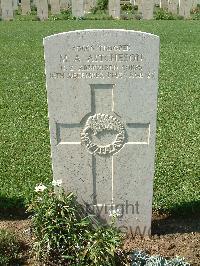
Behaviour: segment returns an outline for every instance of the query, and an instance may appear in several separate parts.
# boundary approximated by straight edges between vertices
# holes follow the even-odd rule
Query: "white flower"
[[[53,180],[52,183],[53,186],[57,186],[60,187],[62,183],[62,180]]]
[[[120,217],[121,215],[121,210],[120,209],[114,210],[116,209],[113,209],[109,210],[109,216],[116,217]]]
[[[42,184],[41,184],[37,186],[36,185],[35,190],[37,192],[43,192],[47,187]]]

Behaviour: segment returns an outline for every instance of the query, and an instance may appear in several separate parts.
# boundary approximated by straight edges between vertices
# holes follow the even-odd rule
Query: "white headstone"
[[[37,5],[37,0],[32,0],[31,2],[31,6],[32,6],[36,7]]]
[[[109,0],[108,8],[109,10],[109,15],[113,17],[114,18],[120,18],[120,0]]]
[[[13,10],[17,10],[18,8],[18,0],[13,0]]]
[[[168,0],[161,0],[161,8],[166,9],[168,9]]]
[[[1,0],[1,6],[2,20],[8,20],[8,21],[13,19],[13,4],[12,0]]]
[[[56,15],[56,14],[60,14],[60,0],[52,0],[50,1],[51,9],[51,14]]]
[[[84,15],[84,0],[72,0],[72,14],[73,16],[78,18],[79,17],[83,17]]]
[[[53,171],[54,180],[62,179],[65,192],[73,192],[78,196],[78,200],[94,208],[101,217],[109,221],[109,210],[119,210],[118,225],[129,231],[138,229],[146,235],[150,229],[151,223],[153,185],[156,127],[157,94],[158,84],[159,38],[154,35],[140,32],[121,30],[87,30],[62,33],[44,38],[47,89]]]
[[[196,8],[197,6],[198,1],[196,0],[192,0],[192,8]]]
[[[154,0],[154,4],[158,6],[160,6],[160,0]]]
[[[60,9],[63,10],[67,10],[71,4],[70,1],[71,0],[60,0]]]
[[[96,0],[85,0],[84,3],[84,12],[86,13],[90,12],[91,9],[95,7],[96,3]]]
[[[142,0],[141,6],[141,10],[143,19],[144,19],[148,20],[153,19],[154,2],[153,0],[152,0]]]
[[[39,19],[43,21],[43,20],[47,20],[48,18],[48,4],[47,0],[37,0],[37,15]]]
[[[180,0],[179,13],[179,15],[184,17],[185,18],[189,18],[190,16],[190,12],[192,8],[192,1],[190,0]]]
[[[21,0],[22,15],[26,15],[31,12],[30,1],[31,0]]]
[[[168,11],[172,13],[173,14],[177,14],[178,12],[178,10],[179,0],[169,0],[168,3]]]
[[[138,12],[142,12],[142,0],[136,0],[135,3],[135,5],[139,6],[138,7]]]

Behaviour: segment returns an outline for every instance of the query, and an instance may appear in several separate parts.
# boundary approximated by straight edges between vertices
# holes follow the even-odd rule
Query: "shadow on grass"
[[[0,220],[5,219],[13,220],[20,219],[24,219],[28,217],[29,216],[26,212],[26,210],[23,198],[13,197],[11,198],[3,196],[0,196]]]
[[[154,215],[153,214],[154,218],[152,222],[152,233],[153,235],[157,234],[159,235],[168,234],[183,233],[200,232],[200,201],[192,201],[194,202],[183,203],[174,207],[168,214],[158,214]]]

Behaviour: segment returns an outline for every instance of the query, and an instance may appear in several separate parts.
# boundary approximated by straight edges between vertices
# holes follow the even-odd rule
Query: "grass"
[[[172,211],[195,212],[199,206],[200,172],[199,147],[200,139],[199,135],[200,126],[199,119],[200,95],[199,91],[200,85],[199,71],[200,67],[200,58],[199,54],[200,42],[200,30],[199,21],[93,21],[50,21],[46,22],[30,21],[0,22],[0,64],[1,68],[0,75],[0,117],[1,121],[0,138],[0,210],[15,207],[21,207],[28,202],[35,185],[40,182],[48,182],[52,179],[47,108],[42,39],[46,36],[60,32],[80,29],[95,28],[120,28],[138,30],[149,32],[159,35],[161,39],[159,93],[156,166],[154,190],[154,209]]]

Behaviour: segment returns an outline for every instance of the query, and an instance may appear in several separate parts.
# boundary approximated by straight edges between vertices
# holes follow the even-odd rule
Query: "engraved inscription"
[[[59,63],[59,68],[56,72],[50,73],[50,78],[53,79],[97,79],[101,80],[109,78],[120,79],[155,79],[155,72],[153,68],[145,69],[145,56],[134,48],[129,44],[123,44],[111,45],[94,45],[72,46],[71,49],[71,53],[67,53],[60,54]]]
[[[84,128],[81,133],[81,142],[86,146],[88,150],[91,154],[95,154],[104,155],[113,154],[117,152],[124,146],[125,142],[125,129],[122,123],[115,117],[110,115],[100,113],[89,117]],[[97,145],[99,144],[93,142],[92,137],[92,135],[96,136],[101,133],[109,133],[110,131],[112,135],[115,131],[115,139],[113,142],[106,145]]]

